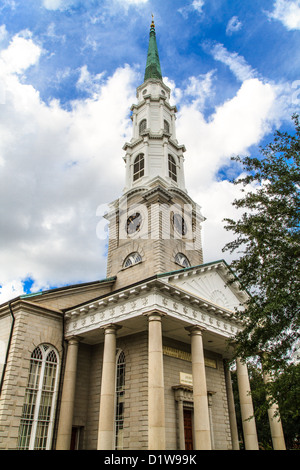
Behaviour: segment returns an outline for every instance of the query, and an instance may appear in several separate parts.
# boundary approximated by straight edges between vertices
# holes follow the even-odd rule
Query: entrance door
[[[193,450],[193,438],[192,419],[192,410],[186,409],[183,410],[184,414],[184,425],[185,445],[185,449],[188,450]]]
[[[81,427],[72,427],[71,442],[70,446],[70,450],[78,450],[79,446],[80,428]]]

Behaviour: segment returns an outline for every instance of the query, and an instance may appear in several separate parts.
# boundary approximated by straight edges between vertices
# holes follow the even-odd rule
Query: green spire
[[[147,61],[144,79],[145,82],[148,78],[153,78],[162,80],[162,76],[159,58],[156,40],[156,36],[155,29],[154,20],[152,19],[150,30],[149,44],[148,51]]]

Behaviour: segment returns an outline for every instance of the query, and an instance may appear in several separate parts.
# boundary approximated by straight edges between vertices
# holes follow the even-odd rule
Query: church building
[[[132,139],[124,145],[125,185],[121,198],[111,203],[106,217],[109,228],[109,243],[107,261],[107,275],[106,279],[20,296],[0,306],[0,341],[4,351],[0,365],[1,392],[0,413],[0,449],[107,450],[238,450],[239,446],[231,379],[228,364],[233,352],[230,340],[243,326],[235,315],[235,309],[242,306],[247,297],[225,262],[221,260],[203,264],[201,225],[204,219],[198,206],[187,193],[184,174],[184,147],[176,138],[176,107],[170,104],[170,88],[163,82],[157,46],[154,22],[152,20],[144,81],[137,89],[137,103],[132,106]],[[245,447],[257,450],[258,444],[254,419],[248,420],[253,411],[246,364],[237,360],[237,370]]]

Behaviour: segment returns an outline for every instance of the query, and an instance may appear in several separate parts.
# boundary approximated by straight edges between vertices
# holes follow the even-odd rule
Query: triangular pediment
[[[239,282],[230,283],[232,276],[228,267],[225,262],[218,262],[205,265],[175,273],[168,277],[168,283],[175,286],[191,295],[199,297],[199,299],[204,300],[218,307],[233,311],[237,308],[240,308],[247,298],[247,294],[240,287]]]

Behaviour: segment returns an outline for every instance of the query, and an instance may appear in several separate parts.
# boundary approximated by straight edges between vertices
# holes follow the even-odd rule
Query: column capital
[[[163,312],[158,311],[154,310],[153,311],[147,312],[143,314],[143,315],[147,317],[149,322],[152,321],[161,321],[162,317],[166,316],[167,315]]]
[[[83,337],[81,336],[71,336],[73,337],[65,338],[65,341],[67,341],[68,345],[73,345],[79,343],[83,340]]]
[[[194,325],[185,328],[190,334],[190,336],[199,335],[200,337],[205,330],[206,332],[206,328],[200,325]]]
[[[112,323],[104,326],[100,328],[104,331],[105,336],[107,334],[115,333],[120,329],[123,327],[121,325],[117,325]]]

